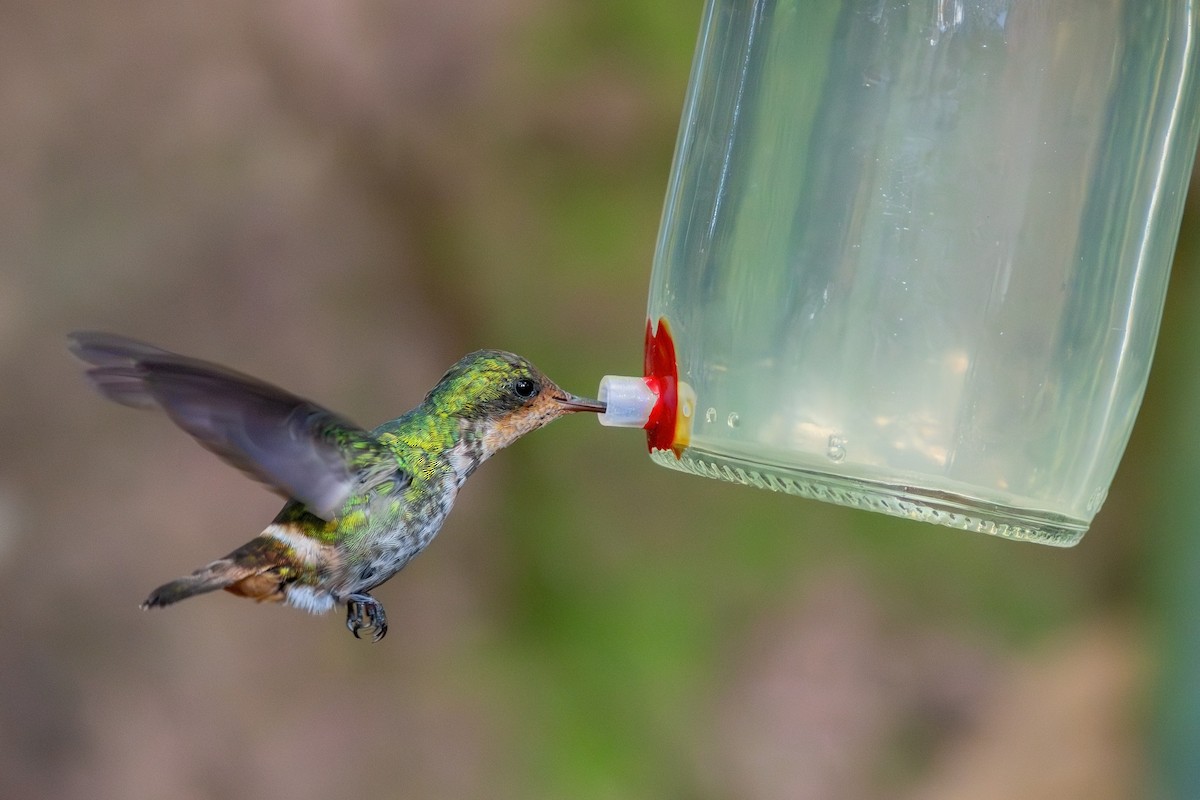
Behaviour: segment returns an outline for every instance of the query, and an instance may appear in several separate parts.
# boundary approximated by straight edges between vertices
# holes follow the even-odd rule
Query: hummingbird
[[[369,593],[394,575],[427,546],[441,528],[464,482],[485,460],[523,435],[571,412],[605,412],[605,403],[566,393],[524,357],[500,350],[481,350],[468,354],[452,366],[414,409],[369,431],[324,408],[268,383],[221,366],[113,334],[86,331],[69,334],[69,349],[89,366],[86,377],[101,394],[128,407],[159,408],[203,446],[287,499],[282,509],[260,534],[223,557],[152,591],[141,607],[160,607],[218,589],[261,602],[281,602],[319,615],[345,604],[348,630],[358,639],[363,631],[376,643],[387,633],[387,617],[382,604]]]

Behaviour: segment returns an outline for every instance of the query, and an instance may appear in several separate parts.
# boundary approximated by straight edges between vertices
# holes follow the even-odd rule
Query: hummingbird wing
[[[314,515],[331,520],[349,497],[385,480],[398,481],[398,489],[411,483],[411,475],[402,468],[394,454],[367,431],[316,404],[254,378],[205,361],[183,356],[125,337],[96,332],[75,332],[68,336],[72,353],[93,366],[86,373],[99,392],[119,403],[138,408],[161,407],[173,421],[219,457],[286,496],[301,501]]]

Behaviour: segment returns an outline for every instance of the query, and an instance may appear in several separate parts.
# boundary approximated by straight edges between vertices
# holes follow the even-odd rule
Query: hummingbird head
[[[565,392],[526,359],[513,353],[496,350],[481,350],[466,355],[448,371],[426,397],[426,402],[438,413],[459,418],[478,431],[487,454],[497,451],[524,435],[566,414],[579,411],[604,412],[606,404]]]

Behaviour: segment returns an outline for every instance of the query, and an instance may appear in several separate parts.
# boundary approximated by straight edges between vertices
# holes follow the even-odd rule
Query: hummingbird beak
[[[583,411],[599,413],[604,413],[607,407],[606,403],[573,395],[565,392],[561,395],[556,395],[552,398],[558,403],[560,407],[569,412],[579,412]]]

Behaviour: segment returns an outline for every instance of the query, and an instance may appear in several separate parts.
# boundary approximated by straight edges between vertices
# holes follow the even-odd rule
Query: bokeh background
[[[1197,235],[1200,205],[1188,210],[1154,374],[1137,430],[1105,508],[1081,546],[1066,551],[1002,541],[675,474],[651,465],[641,436],[572,417],[519,443],[476,473],[435,545],[377,593],[390,612],[391,633],[379,646],[353,641],[338,615],[319,618],[218,594],[154,614],[137,609],[147,590],[245,542],[276,512],[278,500],[201,450],[164,418],[108,405],[86,388],[62,338],[72,328],[110,329],[256,373],[371,426],[413,405],[451,362],[477,346],[523,352],[570,390],[590,394],[602,374],[638,372],[649,266],[701,5],[700,0],[316,0],[47,2],[0,4],[0,766],[0,798],[372,797],[642,799],[775,798],[1127,798],[1200,796],[1200,504]]]

